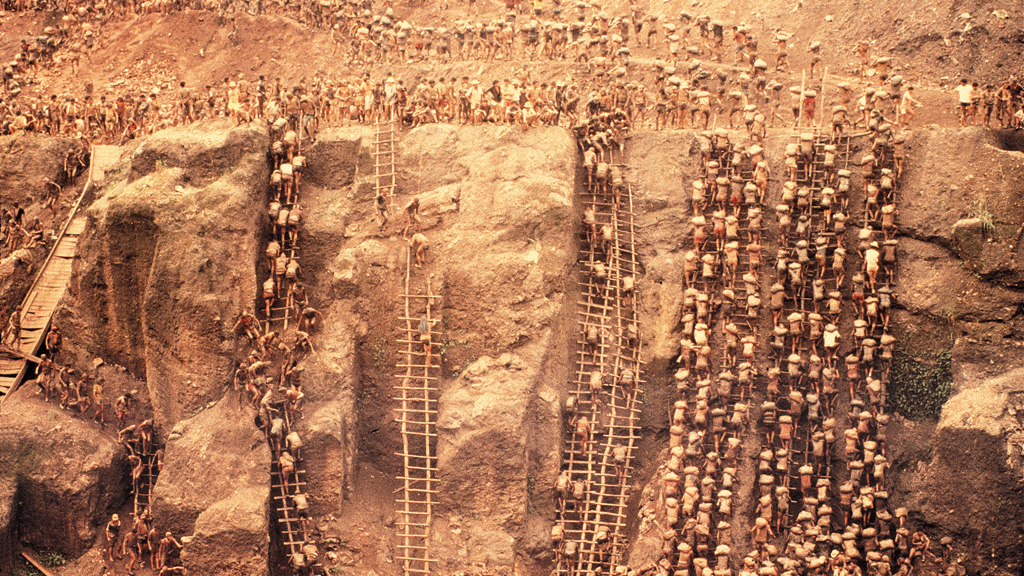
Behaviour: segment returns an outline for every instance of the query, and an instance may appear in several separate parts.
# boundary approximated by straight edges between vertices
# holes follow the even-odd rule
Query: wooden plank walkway
[[[18,341],[11,343],[13,348],[22,354],[37,355],[43,344],[54,310],[64,294],[73,269],[73,261],[77,251],[78,242],[86,227],[87,217],[77,214],[84,192],[74,204],[53,248],[48,256],[22,304],[21,331]],[[106,145],[94,145],[91,150],[89,174],[89,181],[94,184],[102,183],[106,171],[115,165],[121,156],[121,147]],[[0,405],[26,375],[29,365],[25,359],[0,356]]]
[[[49,327],[52,315],[58,303],[65,293],[67,284],[72,272],[73,262],[80,236],[84,232],[87,220],[85,216],[78,216],[73,219],[60,238],[30,291],[22,304],[20,337],[11,347],[25,354],[37,355],[42,345]],[[23,358],[11,359],[0,359],[0,402],[18,385],[27,372],[28,364]]]

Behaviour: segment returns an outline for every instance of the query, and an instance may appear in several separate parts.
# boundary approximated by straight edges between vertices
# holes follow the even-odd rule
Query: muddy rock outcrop
[[[38,246],[32,249],[23,248],[15,251],[6,257],[0,260],[0,310],[12,310],[22,302],[42,262],[46,257],[46,249],[42,246]]]
[[[14,572],[14,559],[17,554],[17,502],[16,498],[17,490],[16,480],[12,477],[2,477],[0,481],[0,576],[12,576]]]
[[[44,136],[35,134],[23,134],[18,136],[0,136],[0,201],[5,203],[18,202],[25,207],[29,200],[39,200],[43,192],[43,183],[45,178],[58,182],[63,181],[65,157],[76,147],[75,141],[69,138]]]
[[[398,165],[400,191],[418,196],[425,207],[425,234],[432,240],[426,269],[412,273],[414,290],[422,290],[427,274],[433,274],[432,287],[441,298],[435,305],[443,320],[444,341],[438,347],[455,378],[441,381],[438,421],[439,513],[435,516],[434,535],[451,570],[464,570],[475,562],[486,562],[489,569],[510,573],[518,562],[532,562],[526,555],[543,555],[553,513],[551,491],[558,470],[561,434],[558,407],[565,397],[576,324],[572,267],[575,258],[573,193],[575,184],[574,143],[564,131],[544,128],[524,132],[517,128],[428,125],[409,132],[402,139]],[[356,259],[370,279],[378,269],[403,276],[407,249],[368,238]]]
[[[213,576],[265,576],[270,573],[267,559],[269,543],[268,523],[268,483],[263,485],[237,489],[230,497],[219,501],[203,512],[196,520],[193,534],[184,545],[181,554],[182,563],[189,572]]]
[[[236,397],[231,394],[193,418],[179,422],[170,432],[166,446],[164,467],[153,490],[153,513],[167,529],[177,534],[191,534],[202,516],[217,505],[231,509],[254,497],[264,507],[269,496],[270,451],[263,434],[255,425],[249,408],[239,409]],[[249,530],[267,537],[265,517],[261,525],[252,525]]]
[[[67,556],[77,556],[89,548],[108,518],[128,497],[128,467],[124,449],[110,434],[98,434],[92,425],[34,396],[34,386],[24,386],[13,393],[4,403],[0,418],[4,421],[5,431],[18,441],[10,462],[17,478],[19,540],[34,548],[57,551]]]
[[[82,250],[83,258],[62,309],[58,311],[57,324],[76,336],[72,345],[84,353],[124,366],[136,377],[146,381],[157,424],[168,428],[220,395],[231,378],[236,341],[230,330],[241,311],[253,308],[256,291],[255,263],[261,252],[259,231],[265,224],[264,208],[269,171],[266,153],[269,141],[266,128],[255,125],[234,127],[227,121],[215,121],[162,131],[142,143],[124,166],[114,170],[88,212],[91,226]]]
[[[643,334],[645,345],[652,355],[650,370],[662,369],[678,352],[679,330],[678,324],[682,302],[682,271],[685,239],[691,232],[690,221],[692,210],[688,193],[689,175],[698,173],[700,160],[698,135],[691,131],[673,131],[636,134],[627,142],[627,155],[631,158],[643,159],[642,163],[633,163],[632,169],[626,169],[625,178],[633,188],[639,246],[646,272],[640,289],[645,307],[654,323],[644,327]],[[663,169],[653,170],[639,169],[649,163]]]
[[[357,418],[354,391],[356,387],[357,369],[354,363],[354,332],[351,327],[359,325],[358,318],[352,313],[350,301],[338,300],[324,310],[325,320],[323,327],[316,335],[318,343],[317,353],[309,357],[300,365],[304,368],[301,379],[306,397],[292,430],[299,432],[303,442],[302,456],[310,465],[306,466],[307,493],[318,495],[311,502],[311,514],[325,516],[338,513],[344,499],[348,498],[353,488],[353,470],[355,465],[357,444],[355,437]]]
[[[1019,247],[1024,238],[1024,203],[1020,200],[1024,187],[1024,153],[1007,146],[1007,138],[1013,145],[1014,137],[1004,132],[972,127],[957,129],[929,128],[915,131],[908,143],[908,152],[911,156],[901,182],[902,191],[899,220],[902,233],[918,240],[934,242],[952,249],[969,270],[991,280],[1015,287],[1024,286],[1024,258]]]
[[[985,569],[988,574],[1018,574],[1022,565],[1021,528],[1024,523],[1024,465],[1022,459],[1024,436],[1020,410],[1024,405],[1024,369],[1016,369],[996,377],[988,377],[967,367],[959,369],[955,383],[957,390],[944,405],[941,418],[931,440],[931,458],[909,474],[911,481],[904,504],[925,524],[935,526],[961,543],[983,545],[984,555],[995,559],[994,564],[977,564],[980,559],[970,558],[965,566],[970,570]],[[978,518],[999,519],[996,523],[978,522]]]
[[[526,466],[531,448],[526,442],[532,441],[530,411],[540,407],[537,417],[557,425],[559,414],[558,398],[555,389],[538,383],[537,354],[542,352],[544,341],[520,349],[518,354],[505,354],[497,358],[483,357],[468,366],[459,378],[447,385],[441,397],[438,418],[438,473],[444,506],[453,511],[473,511],[484,518],[464,513],[455,520],[459,530],[446,536],[457,541],[464,554],[459,564],[482,562],[489,566],[511,568],[517,551],[517,541],[528,536],[524,531],[527,512],[533,492],[545,491],[554,481],[551,470],[557,470],[557,456],[547,458],[542,467]],[[542,407],[533,399],[536,394],[541,399]]]
[[[236,398],[230,395],[209,409],[190,419],[179,422],[171,432],[166,447],[165,465],[153,490],[153,514],[167,530],[185,536],[181,557],[184,566],[191,572],[222,576],[263,575],[268,574],[270,477],[270,450],[261,431],[255,427],[249,408],[239,410]]]

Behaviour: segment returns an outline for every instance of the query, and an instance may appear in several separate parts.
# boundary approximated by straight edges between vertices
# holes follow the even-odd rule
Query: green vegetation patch
[[[894,353],[890,375],[889,404],[902,415],[913,420],[935,419],[939,417],[943,405],[949,397],[952,389],[952,374],[951,351],[947,349],[931,354],[915,357],[898,348]]]

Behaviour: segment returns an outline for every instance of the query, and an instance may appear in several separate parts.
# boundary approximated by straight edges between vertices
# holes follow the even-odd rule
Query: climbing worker
[[[421,268],[425,262],[425,256],[426,252],[430,247],[430,243],[427,237],[421,233],[417,233],[407,240],[410,246],[410,252],[415,255],[415,265],[417,268]]]

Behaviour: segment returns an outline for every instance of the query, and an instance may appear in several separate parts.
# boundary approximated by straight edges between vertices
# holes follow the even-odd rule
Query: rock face
[[[56,323],[76,336],[72,344],[82,354],[102,357],[126,367],[136,377],[146,381],[157,424],[168,428],[210,400],[220,397],[224,384],[230,382],[235,339],[230,331],[241,310],[252,309],[256,292],[255,263],[262,250],[257,238],[263,224],[269,168],[266,155],[269,137],[264,127],[233,126],[224,121],[162,131],[142,143],[130,159],[130,164],[108,175],[108,183],[88,211],[92,227],[84,247],[85,255]]]
[[[678,354],[679,331],[677,327],[682,305],[682,272],[684,251],[680,250],[691,231],[690,220],[692,210],[689,196],[683,192],[689,184],[684,181],[684,175],[698,173],[700,159],[698,139],[693,131],[668,131],[636,135],[629,140],[627,151],[629,158],[644,159],[640,162],[631,162],[632,168],[624,175],[635,193],[634,208],[638,212],[637,223],[639,246],[646,269],[643,286],[639,289],[646,309],[652,320],[642,327],[645,346],[652,353],[650,372],[663,368]],[[656,170],[641,169],[648,164],[660,167]]]
[[[32,249],[19,249],[0,261],[0,310],[12,310],[22,302],[42,261],[46,259],[46,251],[42,245]]]
[[[249,407],[239,411],[236,396],[231,393],[211,408],[190,419],[179,422],[170,433],[165,449],[165,465],[153,490],[153,513],[167,529],[177,534],[189,534],[198,529],[199,519],[215,507],[233,509],[253,501],[264,509],[269,498],[270,451],[262,432],[256,428]],[[246,528],[254,534],[267,538],[266,514],[263,519]],[[206,529],[211,529],[209,516]]]
[[[19,202],[25,207],[29,198],[37,200],[41,197],[44,178],[59,182],[63,180],[65,156],[75,148],[75,142],[69,138],[44,136],[35,134],[25,134],[18,136],[0,136],[0,200],[4,203]]]
[[[417,195],[424,206],[424,232],[431,240],[427,269],[432,275],[447,342],[460,350],[444,356],[456,369],[465,362],[465,375],[441,383],[438,422],[440,501],[433,534],[449,570],[465,570],[474,562],[486,562],[489,568],[504,574],[529,561],[521,552],[541,554],[553,515],[551,489],[558,472],[561,434],[558,407],[565,396],[576,324],[571,267],[575,258],[573,193],[575,148],[566,131],[543,128],[523,133],[519,128],[427,125],[403,135],[399,160],[399,191]],[[363,262],[389,265],[372,239],[363,243]],[[412,282],[418,291],[424,286],[424,272],[415,271]],[[407,250],[398,249],[397,273],[402,275]]]
[[[995,561],[989,565],[990,574],[1018,574],[1024,558],[1020,543],[1020,527],[1024,521],[1022,498],[1024,491],[1024,465],[1021,458],[1024,429],[1018,411],[1024,403],[1024,369],[1017,369],[992,379],[962,370],[956,383],[960,391],[952,396],[943,408],[942,415],[931,441],[934,450],[932,458],[913,475],[914,481],[907,495],[909,508],[920,516],[919,521],[938,526],[960,543],[978,542]],[[973,559],[966,564],[969,571],[978,568]],[[978,522],[979,517],[993,521]]]
[[[109,517],[128,497],[128,467],[124,449],[111,436],[97,433],[91,425],[34,396],[32,387],[26,386],[20,388],[5,401],[0,418],[13,437],[17,438],[16,451],[4,465],[18,474],[18,535],[21,541],[34,548],[58,551],[68,557],[77,556],[89,548]],[[0,531],[0,551],[2,551],[4,531]]]
[[[201,514],[196,521],[193,535],[183,548],[181,554],[182,563],[190,573],[218,576],[264,576],[269,574],[268,560],[269,534],[267,530],[269,483],[261,487],[253,486],[236,490],[230,497],[217,502]]]
[[[309,167],[303,174],[303,178],[307,183],[329,189],[338,189],[349,185],[355,180],[357,169],[372,175],[373,171],[372,159],[365,156],[360,159],[360,151],[364,145],[372,146],[373,138],[372,129],[367,127],[355,127],[351,128],[333,128],[327,129],[318,134],[317,140],[306,153]]]
[[[309,494],[315,494],[310,503],[312,516],[323,516],[336,514],[353,489],[353,469],[355,464],[357,445],[355,435],[357,414],[354,395],[358,374],[355,364],[353,328],[359,322],[351,310],[351,302],[340,299],[324,310],[325,321],[317,335],[317,353],[307,357],[303,362],[302,385],[306,398],[302,407],[302,416],[296,420],[293,429],[299,433],[303,442],[302,456],[310,464],[305,467]]]
[[[2,477],[0,481],[0,576],[14,576],[14,560],[17,553],[18,542],[17,527],[17,501],[16,497],[17,491],[17,483],[13,477]]]
[[[443,506],[455,513],[462,511],[457,520],[458,532],[446,537],[455,539],[463,553],[451,566],[479,563],[507,569],[513,565],[517,550],[530,546],[517,546],[517,541],[532,537],[524,530],[534,491],[542,491],[555,482],[551,470],[557,471],[557,455],[545,459],[540,467],[528,466],[531,448],[527,443],[537,441],[529,429],[531,418],[529,412],[538,408],[535,395],[544,403],[536,413],[550,427],[558,426],[559,418],[558,398],[554,389],[542,384],[538,387],[538,353],[543,353],[544,341],[519,349],[525,355],[505,354],[497,359],[485,356],[468,366],[459,378],[448,385],[440,400],[438,454],[439,479]],[[469,518],[475,513],[483,517]]]
[[[969,269],[987,278],[1016,287],[1024,286],[1024,256],[1020,256],[1021,224],[1024,219],[1024,207],[1019,200],[1024,187],[1024,153],[1005,149],[1005,137],[999,132],[976,127],[963,129],[919,129],[908,142],[908,154],[912,155],[901,182],[903,192],[899,209],[901,231],[919,240],[933,241],[953,248]]]

